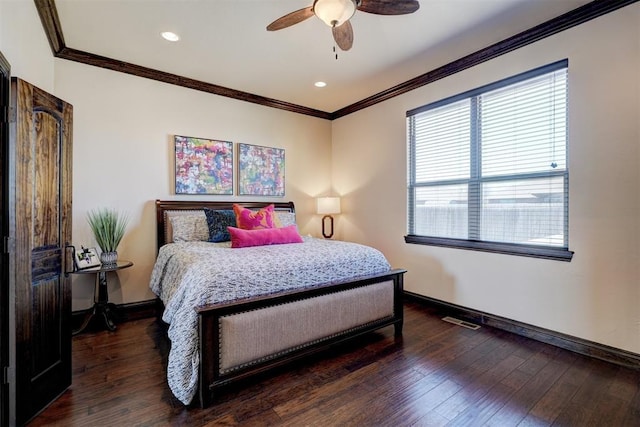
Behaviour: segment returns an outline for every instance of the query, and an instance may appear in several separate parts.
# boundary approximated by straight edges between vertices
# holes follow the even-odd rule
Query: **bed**
[[[359,335],[393,325],[396,336],[401,335],[403,322],[402,294],[404,269],[392,269],[379,251],[363,245],[302,236],[302,243],[259,246],[232,250],[230,242],[212,243],[206,241],[201,229],[201,212],[205,209],[222,212],[232,210],[233,202],[203,201],[170,201],[156,200],[156,213],[158,254],[149,286],[162,302],[164,307],[162,318],[168,325],[167,333],[171,342],[166,378],[174,395],[184,404],[191,404],[197,398],[202,408],[210,405],[217,391],[227,385],[322,350]],[[255,211],[273,205],[281,223],[295,223],[294,203],[234,202]],[[185,232],[181,224],[194,224],[185,241],[178,235]]]

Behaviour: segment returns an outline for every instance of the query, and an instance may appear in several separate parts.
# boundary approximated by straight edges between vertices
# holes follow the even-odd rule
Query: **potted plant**
[[[102,252],[100,256],[101,263],[105,265],[115,264],[117,260],[117,248],[124,235],[128,219],[125,215],[122,215],[115,210],[106,208],[99,209],[90,211],[87,215],[88,222],[93,233],[96,241]]]

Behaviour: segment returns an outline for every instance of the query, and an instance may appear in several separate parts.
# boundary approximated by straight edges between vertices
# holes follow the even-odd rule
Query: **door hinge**
[[[8,384],[9,382],[9,368],[8,366],[4,366],[3,368],[2,377],[2,384]]]
[[[11,106],[10,105],[8,114],[9,116],[9,123],[15,123],[16,121],[16,108],[15,108]]]
[[[9,236],[4,236],[3,239],[3,249],[2,247],[3,253],[8,254],[9,252]]]

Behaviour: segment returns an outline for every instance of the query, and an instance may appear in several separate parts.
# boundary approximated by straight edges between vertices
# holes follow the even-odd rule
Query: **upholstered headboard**
[[[273,204],[277,211],[283,211],[295,213],[294,202],[253,202],[231,201],[206,201],[184,200],[156,200],[157,245],[157,250],[168,241],[167,234],[171,232],[170,227],[170,223],[167,219],[169,215],[178,215],[182,212],[197,211],[206,208],[217,210],[231,210],[235,203],[250,209],[259,209],[268,205]]]

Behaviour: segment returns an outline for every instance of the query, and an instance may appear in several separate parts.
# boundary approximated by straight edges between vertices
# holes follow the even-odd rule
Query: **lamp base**
[[[333,217],[329,215],[325,215],[322,219],[322,233],[323,237],[328,239],[332,237],[333,235]],[[326,232],[326,227],[325,227],[327,218],[329,219],[330,229],[329,233]]]

